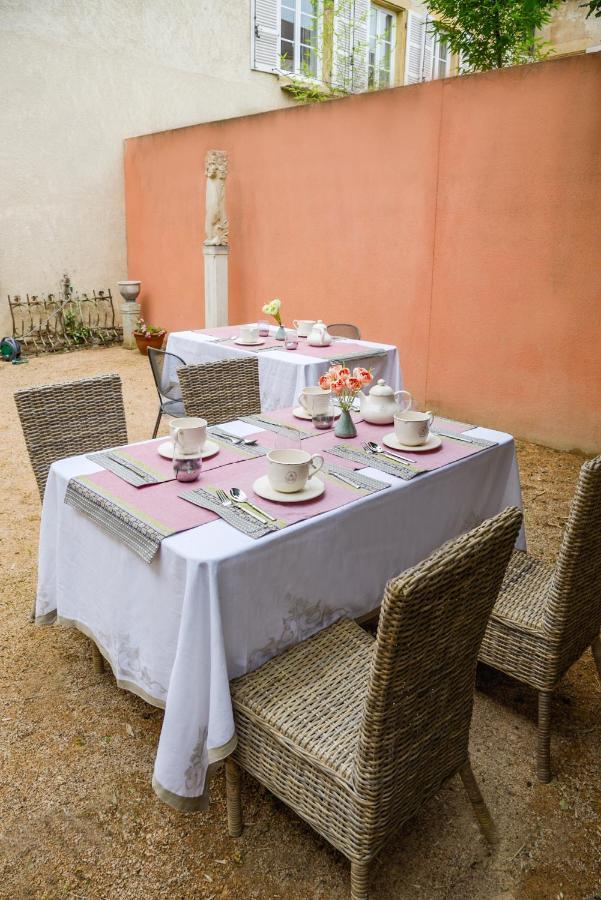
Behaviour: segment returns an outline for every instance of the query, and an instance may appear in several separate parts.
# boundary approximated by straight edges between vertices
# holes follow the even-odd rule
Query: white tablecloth
[[[510,505],[522,506],[513,438],[484,428],[469,433],[499,442],[497,446],[407,482],[369,468],[365,473],[390,483],[393,487],[255,541],[220,520],[167,538],[150,566],[63,500],[69,478],[99,470],[87,457],[74,457],[52,465],[45,493],[41,524],[37,622],[69,622],[94,639],[111,666],[119,685],[166,709],[152,779],[158,796],[178,809],[193,810],[205,807],[207,765],[228,755],[236,745],[228,682],[343,616],[356,617],[378,606],[387,579],[426,557],[434,549]],[[256,427],[237,422],[226,426],[241,435],[256,431]]]
[[[261,406],[264,411],[298,405],[298,397],[303,387],[317,384],[320,376],[326,372],[330,364],[327,360],[304,355],[299,347],[296,351],[272,350],[258,352]],[[183,331],[169,334],[166,350],[182,358],[189,365],[248,355],[251,351],[217,342],[211,337],[201,332]],[[397,346],[363,341],[345,341],[338,338],[335,346],[343,357],[345,343],[359,344],[368,354],[371,349],[385,352],[385,356],[377,356],[372,359],[357,360],[356,365],[371,368],[375,379],[382,378],[396,391],[402,388],[402,379]],[[348,365],[352,368],[355,364],[351,358]]]

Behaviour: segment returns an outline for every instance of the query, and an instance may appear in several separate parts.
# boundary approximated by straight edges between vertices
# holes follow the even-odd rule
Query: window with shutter
[[[277,71],[279,67],[279,41],[278,0],[253,0],[252,11],[253,15],[252,28],[252,68],[262,71],[273,72]]]
[[[405,66],[405,84],[412,84],[448,76],[450,69],[450,54],[448,46],[445,41],[440,40],[431,26],[431,18],[420,16],[409,10],[407,20],[407,32]]]
[[[331,81],[337,87],[349,92],[360,92],[366,90],[368,85],[367,59],[370,0],[334,0],[333,59]]]

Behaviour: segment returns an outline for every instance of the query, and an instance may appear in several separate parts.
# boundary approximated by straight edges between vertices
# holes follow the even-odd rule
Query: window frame
[[[301,71],[301,47],[311,47],[300,40],[301,35],[302,15],[308,15],[302,11],[302,0],[277,0],[278,46],[278,70],[282,75],[312,83],[322,83],[321,70],[323,63],[322,30],[319,17],[323,15],[323,0],[316,0],[316,11],[314,15],[316,30],[316,43],[314,48],[309,48],[315,51],[315,74],[311,74]],[[294,34],[293,41],[282,37],[282,6],[289,10],[294,6]],[[281,50],[283,41],[293,45],[294,53],[293,69],[286,69],[282,64],[282,54]]]
[[[398,15],[396,11],[371,0],[369,7],[369,22],[367,32],[366,66],[368,90],[377,90],[395,86],[396,81],[396,67],[398,47],[397,26]],[[388,84],[382,86],[379,82],[369,86],[370,74],[371,12],[376,10],[376,20],[382,15],[391,17],[391,34]],[[375,36],[376,43],[374,65],[374,73],[379,75],[381,58],[381,49],[387,42],[378,37],[378,29]]]

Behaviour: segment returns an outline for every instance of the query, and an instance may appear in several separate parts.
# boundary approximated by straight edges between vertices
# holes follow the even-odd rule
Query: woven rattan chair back
[[[162,350],[148,347],[148,357],[160,402],[164,399],[175,401],[182,401],[182,395],[178,375],[178,368],[185,366],[185,361],[176,355]]]
[[[557,652],[552,655],[558,676],[562,674],[598,636],[601,628],[601,455],[582,465],[551,585],[543,620],[545,629],[558,646]]]
[[[354,780],[356,788],[379,812],[373,819],[373,830],[384,838],[394,821],[399,823],[415,813],[426,800],[437,792],[443,782],[466,764],[478,650],[520,528],[522,515],[516,508],[508,508],[469,533],[443,546],[425,561],[387,583],[382,604],[368,690],[355,762]]]
[[[361,338],[361,334],[360,329],[356,325],[349,323],[335,323],[327,326],[328,332],[333,336],[343,337],[360,340]]]
[[[185,366],[178,370],[179,377],[186,414],[205,418],[210,425],[226,422],[247,415],[259,413],[261,409],[259,382],[258,359],[254,357],[243,357],[239,359],[222,360],[215,362]]]
[[[42,499],[50,466],[59,459],[73,455],[96,451],[127,443],[127,433],[120,377],[116,373],[71,382],[40,386],[17,391],[14,396],[29,455]]]

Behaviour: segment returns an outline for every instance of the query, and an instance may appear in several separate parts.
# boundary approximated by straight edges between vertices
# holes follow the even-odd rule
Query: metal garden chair
[[[333,336],[349,338],[360,340],[361,338],[361,334],[360,329],[356,325],[348,323],[336,323],[327,326],[328,332]]]
[[[147,353],[159,399],[159,409],[152,436],[154,440],[158,432],[162,416],[167,415],[177,417],[186,415],[182,398],[181,388],[179,383],[178,370],[185,365],[185,361],[173,353],[149,347]]]

